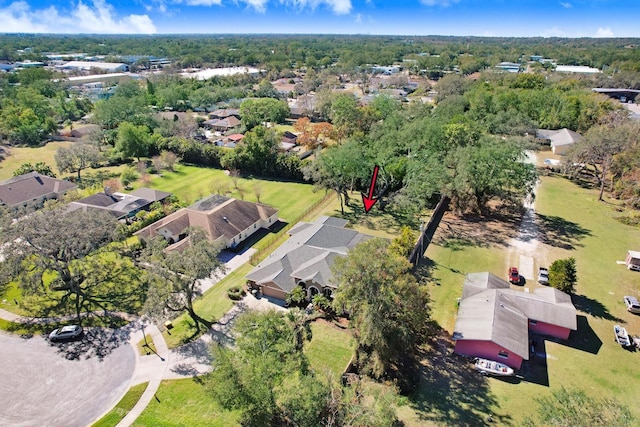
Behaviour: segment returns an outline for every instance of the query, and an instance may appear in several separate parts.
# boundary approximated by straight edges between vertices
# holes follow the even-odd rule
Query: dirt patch
[[[446,213],[434,237],[434,243],[444,247],[465,246],[491,247],[495,246],[504,248],[508,246],[509,240],[516,237],[518,233],[518,228],[522,218],[522,214],[494,209],[483,215],[476,214],[458,215],[451,212]]]

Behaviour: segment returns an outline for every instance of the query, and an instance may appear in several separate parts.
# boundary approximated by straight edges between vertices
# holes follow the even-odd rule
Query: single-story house
[[[25,206],[32,203],[41,203],[46,200],[57,199],[64,195],[68,191],[77,189],[77,185],[69,181],[53,178],[34,171],[26,174],[20,175],[4,181],[0,182],[0,205],[5,205],[11,207]]]
[[[241,119],[240,113],[238,109],[218,109],[209,113],[209,118],[212,119],[224,119],[233,116],[237,119]]]
[[[169,243],[166,251],[180,250],[189,241],[188,228],[197,227],[203,229],[209,239],[214,242],[221,242],[228,248],[234,248],[244,241],[261,228],[266,229],[278,221],[278,210],[268,205],[239,200],[220,195],[212,195],[195,203],[188,207],[179,210],[135,233],[141,240],[147,240],[157,236],[163,236]]]
[[[111,192],[107,186],[103,192],[97,193],[79,200],[69,203],[67,210],[71,212],[79,210],[84,211],[95,209],[103,210],[107,211],[120,220],[132,217],[138,212],[149,208],[151,204],[157,201],[162,201],[171,196],[171,193],[164,192],[147,188],[140,188],[129,194],[116,192]]]
[[[214,141],[214,144],[220,147],[233,148],[235,148],[239,142],[241,142],[245,135],[241,134],[233,134],[226,137],[223,137],[218,139]]]
[[[583,138],[580,134],[565,128],[557,130],[538,129],[536,133],[536,138],[542,141],[547,142],[550,144],[553,154],[560,155],[565,155],[571,145],[581,141]]]
[[[453,336],[455,343],[455,352],[463,355],[499,361],[517,369],[521,368],[522,360],[529,360],[529,332],[545,335],[565,340],[569,337],[571,331],[577,330],[576,310],[569,295],[551,287],[537,288],[532,294],[510,288],[510,283],[488,272],[467,274],[465,281]]]
[[[236,127],[241,123],[239,119],[234,116],[230,116],[223,119],[212,119],[202,122],[203,126],[208,127],[208,128],[222,132],[225,132]]]
[[[513,73],[517,73],[519,72],[521,68],[521,64],[517,63],[507,62],[502,62],[497,65],[494,67],[500,70]]]
[[[312,223],[302,222],[295,225],[289,232],[290,238],[258,265],[246,276],[249,286],[260,291],[263,295],[282,300],[297,286],[303,287],[307,293],[308,299],[317,294],[323,294],[331,299],[336,286],[332,281],[331,266],[336,258],[346,256],[347,252],[359,243],[367,240],[373,237],[344,227],[349,221],[332,217],[323,216]]]
[[[629,270],[640,271],[640,252],[636,251],[629,250],[626,257],[625,262],[625,264]]]

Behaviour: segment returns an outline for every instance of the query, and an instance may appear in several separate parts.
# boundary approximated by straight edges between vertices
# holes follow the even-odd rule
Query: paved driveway
[[[52,345],[40,335],[27,339],[0,332],[0,426],[44,426],[63,427],[86,426],[116,404],[128,388],[137,362],[134,351],[125,341],[126,337],[114,335],[104,330],[88,331],[82,341]]]

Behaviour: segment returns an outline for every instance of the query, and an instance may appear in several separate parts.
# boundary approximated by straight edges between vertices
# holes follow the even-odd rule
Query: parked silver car
[[[640,314],[640,303],[636,297],[630,296],[624,296],[623,299],[627,308],[628,312]]]
[[[49,340],[53,342],[73,340],[77,339],[81,337],[83,333],[83,328],[79,325],[68,325],[60,328],[56,329],[49,334]]]

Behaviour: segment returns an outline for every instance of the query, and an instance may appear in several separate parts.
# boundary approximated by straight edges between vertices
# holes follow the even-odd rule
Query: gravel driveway
[[[128,388],[136,365],[134,350],[125,341],[105,330],[88,331],[82,341],[52,345],[40,335],[28,339],[0,332],[0,370],[2,377],[0,381],[0,426],[57,426],[71,427],[88,425],[117,403]]]

